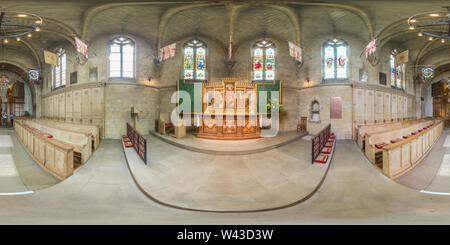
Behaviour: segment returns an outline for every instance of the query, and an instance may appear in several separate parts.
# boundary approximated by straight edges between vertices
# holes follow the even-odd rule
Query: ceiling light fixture
[[[39,31],[40,26],[43,22],[42,18],[36,15],[28,13],[20,12],[6,11],[0,8],[0,39],[6,40],[7,39],[15,39],[20,41],[23,36],[31,37],[31,33],[35,31]]]
[[[418,33],[419,38],[424,35],[429,36],[428,40],[432,41],[436,39],[440,39],[442,40],[446,39],[450,39],[450,6],[446,7],[442,7],[447,11],[441,11],[429,12],[418,14],[411,16],[408,20],[409,30],[416,30]]]

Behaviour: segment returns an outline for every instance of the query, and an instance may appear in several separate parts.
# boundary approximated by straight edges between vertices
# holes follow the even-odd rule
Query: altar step
[[[215,155],[245,155],[263,152],[289,144],[307,135],[307,132],[297,133],[296,132],[282,133],[275,137],[244,140],[215,140],[198,138],[192,135],[187,135],[186,137],[178,139],[170,136],[162,135],[154,131],[150,131],[151,135],[160,139],[165,142],[183,149],[196,152]]]

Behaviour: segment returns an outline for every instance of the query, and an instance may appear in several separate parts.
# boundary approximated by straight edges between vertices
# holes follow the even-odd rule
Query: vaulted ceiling
[[[38,2],[31,0],[3,0],[0,5],[4,10],[34,13],[44,18],[44,22],[41,33],[34,33],[32,38],[20,43],[13,41],[7,44],[0,44],[2,49],[24,49],[32,56],[38,55],[38,59],[42,59],[42,50],[53,46],[59,42],[73,42],[73,36],[80,36],[88,42],[98,36],[108,33],[129,33],[142,36],[155,46],[166,44],[187,36],[197,34],[214,38],[227,47],[229,32],[233,33],[233,43],[237,44],[265,32],[282,40],[293,40],[299,42],[327,33],[345,33],[356,37],[365,42],[376,36],[386,44],[402,44],[426,57],[427,50],[433,50],[442,46],[438,41],[428,44],[426,39],[418,37],[413,33],[408,31],[406,20],[409,16],[426,11],[442,10],[441,7],[448,5],[448,1],[440,0],[342,0],[312,1],[245,1],[241,0],[213,1],[167,1],[73,0],[43,0]]]

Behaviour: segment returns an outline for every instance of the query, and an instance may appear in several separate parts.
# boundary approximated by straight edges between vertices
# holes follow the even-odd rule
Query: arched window
[[[261,40],[253,45],[253,81],[270,81],[275,80],[275,55],[276,49],[275,51],[275,46],[271,41]]]
[[[109,78],[122,78],[131,79],[135,78],[135,43],[131,39],[124,37],[117,37],[109,42]]]
[[[395,58],[395,54],[399,52],[396,49],[390,56],[390,60],[391,86],[395,88],[401,89],[405,89],[405,64],[404,64],[397,66],[396,65]]]
[[[207,50],[206,44],[204,42],[197,40],[192,40],[184,44],[184,54],[183,58],[184,70],[183,77],[187,80],[207,80],[206,66],[207,62],[206,54]]]
[[[55,89],[66,85],[66,54],[64,49],[62,48],[61,48],[56,51],[56,53],[58,56],[58,64],[57,66],[53,66],[52,74],[53,80],[53,88]]]
[[[324,80],[343,80],[348,79],[348,45],[345,41],[338,39],[335,39],[327,41],[323,44],[323,56],[324,76]]]

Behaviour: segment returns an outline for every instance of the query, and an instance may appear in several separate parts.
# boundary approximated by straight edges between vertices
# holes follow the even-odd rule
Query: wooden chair
[[[168,113],[161,113],[161,111],[159,115],[158,126],[158,132],[161,134],[166,135],[166,130],[167,132],[168,128],[172,127],[173,125],[170,121],[170,114]]]
[[[306,132],[307,122],[307,117],[301,117],[300,122],[301,123],[297,124],[297,131],[298,133],[300,129],[301,132]]]

